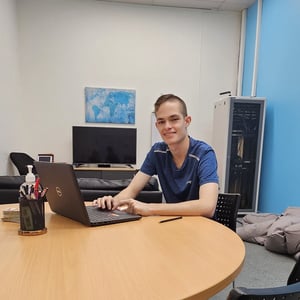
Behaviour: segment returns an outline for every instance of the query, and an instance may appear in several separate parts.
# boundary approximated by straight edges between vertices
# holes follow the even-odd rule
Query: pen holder
[[[45,226],[45,214],[44,205],[45,197],[39,197],[36,199],[29,199],[24,196],[19,196],[20,216],[20,227],[19,232],[18,230],[19,235],[25,235],[30,236],[43,234],[47,232],[47,228]]]

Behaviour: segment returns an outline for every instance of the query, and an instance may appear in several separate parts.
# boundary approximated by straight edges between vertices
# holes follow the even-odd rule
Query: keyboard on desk
[[[107,210],[102,210],[96,207],[92,206],[87,206],[87,211],[91,222],[96,222],[100,220],[113,220],[119,218],[119,215],[120,211],[113,210],[115,211]]]
[[[142,218],[140,217],[142,216],[129,214],[123,211],[117,210],[112,210],[114,211],[108,210],[102,210],[95,206],[86,206],[87,211],[91,224],[106,223],[108,224],[115,223],[123,222],[132,220],[136,220]]]

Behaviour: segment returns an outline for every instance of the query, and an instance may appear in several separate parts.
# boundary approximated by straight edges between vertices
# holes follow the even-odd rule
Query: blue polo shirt
[[[211,146],[202,141],[196,140],[190,137],[190,143],[188,152],[184,162],[180,169],[177,168],[173,160],[172,155],[166,143],[162,142],[155,143],[147,155],[140,169],[144,173],[150,176],[158,175],[160,183],[166,202],[171,203],[175,203],[190,200],[199,199],[199,187],[206,183],[218,183],[217,166],[217,162],[215,153]]]

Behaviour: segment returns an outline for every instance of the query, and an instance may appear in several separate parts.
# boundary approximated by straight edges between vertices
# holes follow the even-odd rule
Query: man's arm
[[[218,183],[208,183],[203,185],[199,189],[199,199],[186,201],[177,203],[162,203],[158,204],[154,203],[145,203],[132,199],[126,198],[126,197],[119,201],[119,206],[128,206],[127,211],[131,213],[143,215],[145,216],[150,215],[170,215],[193,216],[199,216],[199,215],[211,218],[213,217],[217,201],[218,193]]]
[[[119,207],[120,205],[120,201],[126,199],[131,199],[135,198],[144,187],[147,183],[151,177],[151,176],[148,175],[139,171],[138,171],[136,175],[135,175],[129,185],[115,196],[113,197],[108,195],[94,200],[94,204],[104,209],[106,208],[109,209],[115,209]]]
[[[128,186],[115,196],[114,199],[119,200],[134,198],[138,195],[141,190],[143,190],[143,189],[151,177],[151,176],[148,175],[140,171],[138,171]]]

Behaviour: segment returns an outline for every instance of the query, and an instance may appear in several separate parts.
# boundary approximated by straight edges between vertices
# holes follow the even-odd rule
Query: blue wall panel
[[[267,98],[267,108],[265,134],[260,188],[259,211],[281,213],[289,206],[300,206],[300,194],[297,189],[300,184],[300,86],[300,0],[263,0],[261,36],[260,42],[257,87],[257,96],[263,96]],[[253,5],[248,11],[247,25],[251,28],[256,20],[256,13],[252,13],[257,6]],[[249,93],[249,76],[244,76],[243,94]],[[246,46],[248,50],[254,46],[250,43],[253,39],[251,32],[247,38]],[[253,72],[249,63],[245,60],[245,72]]]

